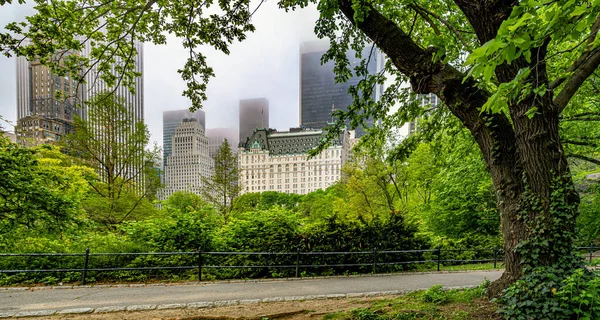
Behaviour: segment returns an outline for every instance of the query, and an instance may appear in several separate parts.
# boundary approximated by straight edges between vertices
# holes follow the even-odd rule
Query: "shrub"
[[[499,313],[506,319],[553,319],[557,320],[566,319],[600,319],[600,279],[590,272],[582,268],[577,270],[570,275],[561,280],[560,275],[562,271],[549,267],[539,267],[534,269],[505,291],[503,296],[499,300],[500,304]]]
[[[443,304],[447,302],[448,302],[448,296],[446,290],[445,292],[442,285],[435,285],[423,292],[422,299],[425,302],[437,304]]]

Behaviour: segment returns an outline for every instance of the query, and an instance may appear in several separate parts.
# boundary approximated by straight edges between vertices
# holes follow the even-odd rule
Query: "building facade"
[[[237,152],[239,141],[239,134],[235,129],[231,128],[212,128],[206,130],[206,134],[208,139],[209,147],[209,155],[212,159],[223,143],[226,138],[231,147],[232,152]]]
[[[176,128],[180,126],[183,120],[192,118],[196,119],[198,123],[202,128],[206,129],[205,120],[205,112],[202,110],[198,110],[192,113],[189,109],[179,109],[181,110],[163,111],[163,163],[167,158],[168,156],[172,155],[172,137]]]
[[[86,120],[86,108],[85,103],[91,99],[105,92],[114,92],[115,96],[122,98],[128,114],[130,118],[128,120],[132,123],[144,122],[144,82],[143,75],[136,78],[134,85],[134,92],[132,92],[126,87],[117,85],[116,87],[109,86],[99,78],[99,70],[93,68],[85,75],[86,84],[83,91],[83,116]],[[144,157],[141,153],[145,146],[139,146],[140,153],[132,155],[133,159],[124,169],[122,176],[126,178],[131,178],[141,192],[146,184],[145,177],[142,173],[144,165]],[[133,62],[135,67],[134,71],[143,74],[144,64],[144,58],[143,43],[134,40],[134,45],[137,52],[133,58]],[[96,133],[99,139],[103,139],[101,124],[95,124],[90,120],[92,126],[97,128]],[[117,141],[128,141],[129,139],[126,132],[119,132],[117,135]],[[91,50],[89,42],[84,49],[83,54],[89,57]],[[117,60],[115,64],[123,63]],[[102,180],[106,178],[101,176]],[[114,66],[112,71],[114,73]]]
[[[335,83],[334,62],[330,61],[322,65],[321,58],[330,46],[327,42],[307,42],[300,45],[300,56],[299,89],[300,103],[299,118],[301,127],[316,129],[321,129],[334,120],[332,114],[334,110],[347,110],[348,106],[352,104],[353,98],[348,92],[349,87],[357,85],[362,78],[354,76],[344,83]],[[383,59],[378,50],[374,50],[367,67],[370,73],[376,73],[383,65]],[[361,63],[361,59],[355,57],[355,52],[347,54],[351,70]],[[363,128],[356,128],[356,136],[360,138],[364,133]],[[377,87],[374,94],[374,100],[380,96],[381,87]],[[365,125],[370,128],[373,124],[373,120],[369,119]],[[362,53],[365,58],[369,56],[370,48]]]
[[[342,166],[350,151],[351,144],[345,142],[351,138],[351,132],[346,132],[338,139],[332,142],[331,146],[321,152],[318,156],[308,159],[308,151],[318,145],[325,133],[321,130],[294,128],[287,132],[278,132],[272,129],[259,128],[255,130],[249,140],[245,143],[240,143],[238,155],[238,163],[240,170],[240,182],[242,186],[242,193],[273,191],[300,194],[305,194],[320,189],[325,189],[340,179]]]
[[[212,175],[214,168],[214,161],[209,157],[208,140],[205,134],[204,128],[195,118],[183,119],[172,135],[172,154],[166,158],[164,165],[164,182],[165,186],[163,190],[162,198],[166,199],[173,193],[177,191],[188,191],[197,194],[201,194],[203,184],[202,177],[208,178]]]
[[[253,99],[246,99],[240,100],[239,107],[239,143],[245,143],[248,138],[252,135],[255,128],[269,128],[269,103],[267,99],[263,98],[257,98]]]
[[[17,142],[25,146],[33,146],[41,144],[60,141],[62,135],[73,132],[73,117],[77,114],[81,115],[82,111],[79,107],[83,97],[83,88],[69,75],[61,77],[52,73],[49,67],[43,65],[37,60],[29,62],[23,57],[18,57],[16,62],[17,94],[17,124],[15,131]],[[67,97],[57,99],[55,94],[58,90]]]

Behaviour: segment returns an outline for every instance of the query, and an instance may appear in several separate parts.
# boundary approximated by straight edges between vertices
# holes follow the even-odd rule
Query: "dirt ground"
[[[98,313],[75,315],[55,315],[44,319],[61,320],[67,319],[78,320],[139,320],[143,319],[154,320],[203,320],[207,319],[230,320],[245,320],[278,319],[293,320],[322,319],[325,314],[369,306],[371,301],[394,298],[393,296],[381,297],[346,299],[337,299],[302,301],[275,302],[202,309],[186,309],[158,310],[134,312]],[[37,317],[28,319],[43,319]]]

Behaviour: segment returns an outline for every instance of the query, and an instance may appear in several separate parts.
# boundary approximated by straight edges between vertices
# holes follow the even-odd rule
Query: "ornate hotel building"
[[[340,138],[332,142],[331,146],[324,150],[318,155],[308,160],[308,151],[317,146],[326,133],[321,130],[293,128],[286,132],[278,132],[272,129],[264,129],[258,128],[254,132],[248,141],[240,143],[238,155],[238,160],[240,171],[240,182],[242,186],[242,193],[273,191],[300,194],[305,194],[320,189],[325,189],[340,179],[342,166],[347,158],[347,154],[352,150],[350,142],[354,137],[352,131],[345,132]]]
[[[180,125],[176,128],[172,136],[172,154],[165,159],[164,168],[164,178],[165,186],[163,194],[161,195],[164,200],[176,191],[188,191],[197,194],[201,194],[203,184],[202,177],[208,178],[213,174],[214,166],[214,162],[209,156],[208,140],[205,134],[204,127],[200,124],[196,118],[183,119]]]

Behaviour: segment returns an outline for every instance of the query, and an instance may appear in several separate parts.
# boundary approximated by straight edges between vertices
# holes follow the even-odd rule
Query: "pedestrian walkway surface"
[[[202,306],[222,305],[224,301],[250,302],[287,300],[286,298],[299,300],[315,298],[331,298],[372,293],[392,292],[397,293],[425,289],[437,284],[447,287],[475,286],[481,284],[486,279],[492,281],[500,277],[502,271],[473,271],[469,272],[402,274],[301,279],[287,280],[232,282],[207,282],[191,284],[141,285],[133,286],[109,286],[58,288],[12,288],[0,289],[0,318],[7,317],[61,313],[76,313],[141,309],[188,307],[195,304]]]

